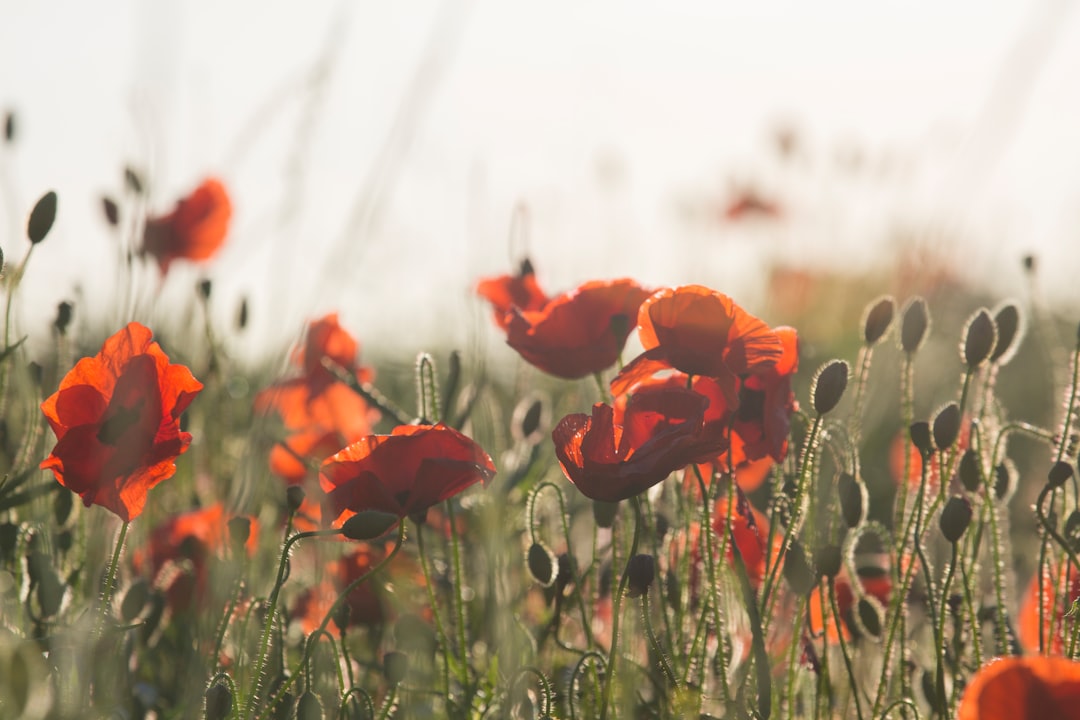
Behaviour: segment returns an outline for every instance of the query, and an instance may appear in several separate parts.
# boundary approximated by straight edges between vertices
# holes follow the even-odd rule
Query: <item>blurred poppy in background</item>
[[[539,287],[532,264],[527,259],[522,262],[518,272],[512,275],[504,275],[480,280],[476,287],[477,294],[489,301],[493,308],[494,320],[501,330],[506,331],[510,319],[509,314],[513,307],[523,311],[539,311],[549,302],[549,298]]]
[[[179,201],[172,212],[164,216],[147,218],[141,254],[152,256],[158,263],[162,276],[167,273],[172,262],[179,259],[194,261],[208,260],[219,251],[225,240],[232,213],[232,205],[225,187],[220,180],[208,177],[191,194]]]
[[[1041,720],[1052,718],[1056,720],[1080,720],[1080,663],[1057,657],[1027,657],[995,658],[975,673],[965,690],[957,714],[958,720]]]

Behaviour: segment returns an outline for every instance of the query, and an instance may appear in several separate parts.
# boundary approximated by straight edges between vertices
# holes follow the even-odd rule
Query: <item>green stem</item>
[[[850,655],[844,635],[844,631],[841,625],[841,618],[836,597],[835,581],[834,577],[828,577],[828,593],[834,622],[836,626],[841,650],[851,687],[851,693],[855,701],[857,717],[862,720],[863,716],[859,684],[855,675]]]
[[[465,577],[461,559],[460,544],[452,502],[448,500],[444,503],[450,525],[451,550],[454,573],[454,593],[452,597],[456,618],[456,632],[458,648],[462,665],[462,673],[465,683],[467,706],[471,708],[472,697],[473,693],[471,685],[467,636],[466,615],[464,609],[464,589]]]
[[[613,604],[612,635],[607,662],[602,703],[600,713],[600,720],[607,719],[616,678],[618,646],[622,599],[628,582],[628,576],[629,562],[637,552],[639,539],[642,513],[640,496],[633,496],[632,501],[635,513],[635,521],[630,550],[626,560],[626,566],[623,571],[617,591],[613,598]]]
[[[649,603],[649,593],[647,592],[641,596],[642,604],[642,615],[647,637],[658,659],[660,665],[663,670],[665,675],[677,689],[680,685],[679,680],[669,662],[667,654],[655,635],[650,614]]]
[[[100,637],[108,618],[111,603],[115,590],[115,581],[121,555],[130,521],[124,521],[121,526],[114,550],[107,571],[105,584],[101,596],[101,614],[99,620],[99,627],[94,636]]]

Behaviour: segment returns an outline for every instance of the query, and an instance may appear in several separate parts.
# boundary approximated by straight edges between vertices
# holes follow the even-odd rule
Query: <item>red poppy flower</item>
[[[495,323],[505,332],[509,323],[509,313],[515,307],[523,311],[539,311],[548,303],[549,298],[540,288],[536,280],[535,273],[530,261],[524,260],[517,274],[482,279],[477,285],[476,292],[490,302],[493,307]]]
[[[326,502],[329,510],[323,518],[343,520],[342,515],[374,510],[396,515],[400,518],[424,513],[429,508],[456,495],[477,482],[485,484],[495,475],[496,470],[489,456],[472,440],[440,422],[436,425],[409,425],[396,427],[390,435],[370,435],[347,447],[323,462],[320,475],[321,488],[327,493]]]
[[[1042,720],[1048,718],[1059,720],[1080,720],[1080,663],[1061,658],[1033,657],[1029,656],[995,659],[978,671],[967,686],[958,709],[957,720]]]
[[[176,515],[154,529],[150,535],[148,545],[134,552],[132,563],[137,572],[146,574],[165,590],[171,606],[175,609],[184,609],[206,593],[210,576],[209,562],[212,558],[223,553],[229,542],[228,523],[233,516],[226,513],[220,502],[208,507]],[[252,518],[250,534],[244,546],[248,554],[253,555],[258,543],[258,525]]]
[[[281,419],[289,435],[270,452],[271,470],[292,484],[299,484],[308,475],[307,458],[319,462],[349,444],[370,434],[381,415],[346,384],[338,380],[321,362],[325,356],[362,382],[370,382],[374,375],[370,369],[359,365],[357,359],[360,344],[338,324],[337,314],[330,314],[310,324],[303,345],[293,355],[293,363],[304,372],[302,376],[277,383],[256,395],[255,407],[258,412],[275,412]]]
[[[738,404],[739,377],[760,374],[773,369],[784,359],[785,349],[781,338],[762,321],[748,313],[727,296],[702,286],[691,285],[672,289],[662,289],[643,302],[638,313],[639,336],[646,351],[626,366],[612,382],[612,392],[620,394],[657,372],[673,368],[689,375],[717,378],[730,407]]]
[[[542,309],[533,311],[513,307],[507,317],[507,343],[527,361],[544,372],[566,379],[576,379],[604,370],[616,362],[634,325],[639,306],[650,293],[631,279],[609,281],[592,281],[549,301]]]
[[[643,389],[631,396],[618,423],[613,407],[599,403],[594,405],[592,415],[574,414],[564,417],[552,432],[556,453],[565,475],[584,495],[595,500],[612,502],[632,497],[664,480],[669,474],[689,464],[710,459],[722,450],[725,442],[721,427],[705,423],[708,398],[686,388],[654,387]]]
[[[224,186],[219,180],[212,178],[205,180],[188,196],[180,200],[174,210],[167,215],[148,219],[145,228],[142,253],[152,255],[157,261],[163,275],[167,272],[171,263],[178,259],[200,261],[209,259],[219,250],[225,239],[232,212],[231,202]]]
[[[148,490],[175,473],[175,459],[190,445],[191,435],[180,430],[179,418],[203,386],[184,365],[171,364],[148,328],[133,322],[106,340],[98,355],[80,360],[61,382],[58,390],[40,405],[58,441],[40,467],[52,471],[59,483],[81,496],[85,505],[98,504],[110,510],[127,523],[142,512]]]
[[[1024,596],[1017,623],[1017,632],[1021,644],[1031,652],[1040,652],[1040,619],[1039,590],[1042,585],[1042,624],[1043,650],[1050,655],[1063,655],[1065,650],[1065,639],[1070,636],[1074,618],[1066,616],[1075,601],[1080,600],[1080,573],[1070,569],[1066,577],[1066,564],[1054,564],[1048,566],[1042,577],[1038,574],[1032,577]],[[1054,635],[1050,637],[1051,625]],[[1069,628],[1065,628],[1068,620]]]

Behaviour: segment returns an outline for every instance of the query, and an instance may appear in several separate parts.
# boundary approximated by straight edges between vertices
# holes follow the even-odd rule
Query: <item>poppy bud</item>
[[[890,328],[895,312],[895,300],[890,296],[884,296],[867,307],[863,318],[864,341],[867,346],[871,346],[877,343],[886,333]]]
[[[920,297],[916,297],[909,301],[903,313],[901,328],[901,347],[906,354],[913,354],[918,350],[925,339],[929,325],[929,315],[925,300]]]
[[[248,301],[246,297],[242,298],[237,312],[236,325],[238,330],[242,330],[246,328],[248,321],[249,312]]]
[[[296,715],[296,720],[322,720],[324,716],[322,704],[317,694],[310,690],[308,690],[301,695],[297,704]]]
[[[286,490],[286,504],[290,513],[295,512],[301,507],[306,497],[306,493],[302,487],[298,485],[291,485]]]
[[[1033,272],[1036,267],[1036,257],[1032,254],[1025,254],[1022,259],[1022,263],[1025,270],[1029,272]]]
[[[124,175],[125,183],[129,190],[136,194],[142,194],[144,186],[140,176],[137,171],[130,166],[124,168]]]
[[[349,626],[352,611],[348,602],[342,602],[337,604],[332,617],[332,621],[338,629],[339,633],[344,634]]]
[[[119,208],[116,202],[109,197],[102,197],[102,207],[105,218],[110,226],[115,227],[119,225]]]
[[[550,587],[554,582],[557,576],[557,560],[551,550],[541,543],[535,542],[530,545],[527,554],[527,567],[534,580],[543,587]]]
[[[876,598],[868,597],[860,597],[856,606],[856,616],[859,627],[868,635],[875,638],[880,638],[882,630],[882,609]]]
[[[251,532],[251,519],[244,516],[235,516],[230,519],[227,524],[230,539],[236,549],[241,549],[248,542]]]
[[[197,283],[196,288],[198,296],[204,301],[209,300],[212,290],[212,282],[209,278],[204,278]]]
[[[858,526],[866,512],[866,494],[862,485],[857,481],[853,475],[846,473],[841,473],[838,479],[838,493],[841,510],[845,523],[850,529]]]
[[[975,369],[984,363],[996,346],[996,329],[992,318],[986,308],[981,308],[967,321],[964,333],[964,342],[961,350],[962,358],[970,371]]]
[[[1062,460],[1056,462],[1051,468],[1048,474],[1048,480],[1047,485],[1052,489],[1056,489],[1062,487],[1073,475],[1073,468],[1071,463]]]
[[[636,598],[647,594],[655,579],[656,569],[655,558],[649,554],[637,554],[630,559],[626,569],[628,582],[627,587],[627,597]]]
[[[1069,515],[1066,520],[1064,528],[1064,536],[1073,551],[1076,552],[1080,549],[1080,510],[1073,510]]]
[[[47,236],[54,223],[57,210],[57,195],[55,191],[49,191],[38,200],[31,212],[27,225],[27,236],[32,244],[38,244]]]
[[[969,448],[965,451],[960,460],[958,472],[959,478],[963,486],[968,492],[975,493],[982,484],[981,470],[978,457],[975,451]]]
[[[952,446],[959,434],[961,418],[958,403],[951,402],[939,410],[933,421],[933,438],[935,446],[939,449],[944,450]]]
[[[10,143],[14,140],[16,129],[15,115],[12,111],[8,111],[5,113],[4,126],[4,137],[6,142]]]
[[[833,578],[840,572],[843,560],[841,547],[834,544],[827,544],[818,547],[815,551],[814,556],[814,562],[820,574],[825,577],[829,578]]]
[[[518,274],[522,277],[535,274],[535,269],[530,259],[526,257],[521,260]]]
[[[61,526],[65,524],[70,516],[73,506],[73,493],[65,488],[59,488],[55,494],[53,502],[53,508],[54,518],[57,525]]]
[[[924,421],[916,421],[910,426],[909,431],[910,439],[924,460],[929,458],[934,451],[930,427],[928,423]]]
[[[994,321],[996,328],[996,341],[994,349],[990,357],[991,362],[1001,364],[1007,362],[1012,356],[1014,348],[1020,335],[1020,328],[1021,318],[1018,307],[1014,304],[1008,303],[999,307],[994,316]]]
[[[965,497],[953,496],[946,502],[939,519],[939,526],[944,537],[951,543],[956,543],[962,536],[969,525],[973,515],[972,507]]]
[[[811,393],[815,411],[820,415],[825,415],[836,407],[843,395],[848,381],[849,367],[846,361],[840,360],[832,360],[821,368],[815,376]]]
[[[57,314],[54,323],[54,327],[58,334],[62,335],[66,334],[67,329],[72,320],[73,314],[73,304],[66,301],[61,301],[57,307]]]
[[[125,593],[120,606],[120,616],[123,621],[129,623],[133,621],[142,611],[146,604],[150,594],[150,587],[147,581],[141,578],[134,581]]]
[[[1009,462],[1002,462],[995,469],[994,493],[997,500],[1002,501],[1006,500],[1011,495],[1015,485],[1013,468]]]
[[[396,514],[373,510],[366,510],[358,513],[344,522],[341,529],[344,536],[354,540],[369,540],[380,537],[398,523],[400,519]]]
[[[599,528],[610,528],[613,526],[618,509],[618,502],[593,501],[593,514],[595,522]]]
[[[573,583],[576,575],[574,561],[572,557],[569,553],[560,553],[557,558],[557,567],[554,586],[560,593]]]
[[[402,652],[391,651],[385,654],[383,660],[383,672],[388,682],[392,685],[399,685],[404,679],[408,669],[408,657]]]
[[[215,683],[205,692],[205,702],[206,704],[205,715],[206,720],[224,720],[230,716],[232,711],[233,699],[232,693],[228,686],[224,683]]]
[[[538,395],[530,395],[522,399],[515,408],[511,422],[511,433],[516,441],[534,445],[540,442],[543,436],[545,408],[543,400]]]
[[[789,586],[796,595],[807,597],[817,584],[818,576],[815,571],[810,565],[801,544],[794,540],[789,548],[784,558],[783,575]]]

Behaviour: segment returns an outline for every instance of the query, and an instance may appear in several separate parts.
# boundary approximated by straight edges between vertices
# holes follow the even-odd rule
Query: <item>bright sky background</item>
[[[349,2],[0,0],[0,106],[17,112],[18,141],[0,152],[0,244],[11,263],[25,251],[20,227],[35,199],[49,187],[59,190],[60,214],[54,234],[35,253],[27,279],[33,289],[19,310],[31,333],[81,284],[85,317],[104,317],[115,302],[114,241],[101,218],[100,195],[122,196],[124,164],[143,170],[151,185],[151,208],[162,213],[207,174],[221,175],[231,189],[236,210],[228,246],[207,268],[176,268],[162,290],[161,313],[203,273],[213,278],[220,318],[231,318],[241,294],[252,297],[253,338],[288,340],[309,316],[335,309],[363,341],[412,352],[444,339],[459,343],[485,314],[469,290],[477,277],[510,269],[509,227],[515,205],[529,206],[529,248],[546,287],[554,292],[593,278],[632,275],[651,285],[699,280],[753,305],[762,303],[758,269],[766,262],[861,270],[896,258],[899,233],[920,237],[972,279],[995,277],[997,295],[1019,291],[1019,257],[1039,252],[1047,290],[1058,299],[1080,304],[1076,246],[1080,219],[1080,21],[1068,2],[1009,0],[905,1],[624,2],[619,0],[353,3]],[[715,219],[735,183],[750,184],[784,204],[785,222],[730,225]],[[771,138],[780,126],[796,129],[801,149],[792,161],[780,161]]]

